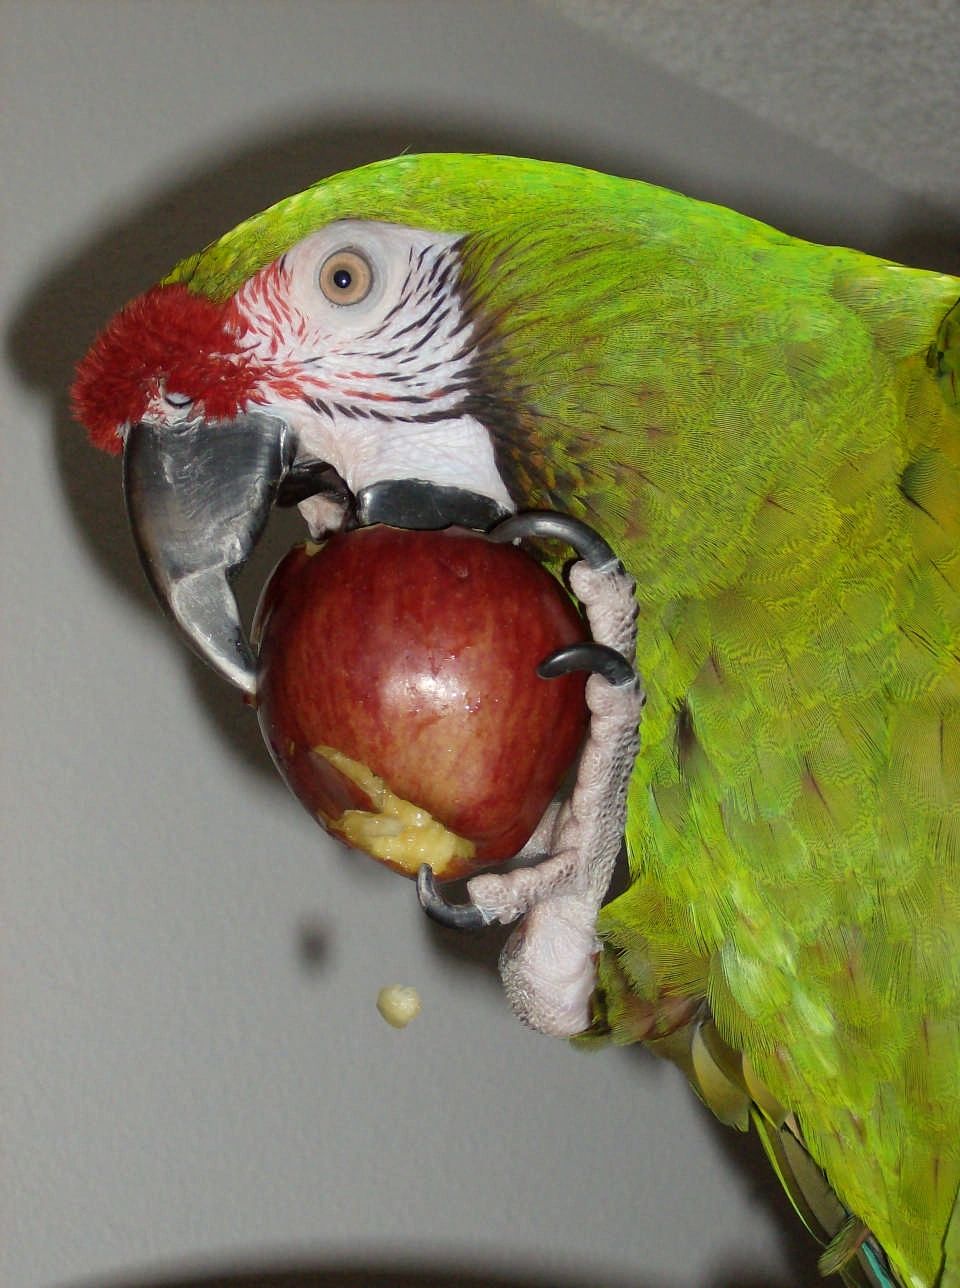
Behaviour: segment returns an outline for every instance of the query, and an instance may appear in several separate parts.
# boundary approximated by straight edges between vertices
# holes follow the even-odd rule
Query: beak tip
[[[255,704],[258,696],[258,682],[257,669],[254,663],[240,660],[232,666],[221,671],[222,676],[235,687],[240,690],[245,700],[248,700]]]
[[[167,584],[162,600],[189,646],[214,670],[224,679],[250,697],[255,697],[257,690],[257,663],[240,620],[238,608],[226,574],[222,568],[214,567]]]

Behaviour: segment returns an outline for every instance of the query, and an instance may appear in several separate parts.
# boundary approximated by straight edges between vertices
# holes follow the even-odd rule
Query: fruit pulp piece
[[[342,774],[356,784],[370,801],[372,809],[349,808],[336,818],[320,813],[321,820],[328,829],[341,835],[348,843],[407,875],[415,877],[422,863],[429,863],[440,880],[476,855],[476,847],[472,842],[455,834],[423,809],[393,793],[384,781],[365,766],[332,747],[321,746],[313,749],[314,754],[321,756]]]

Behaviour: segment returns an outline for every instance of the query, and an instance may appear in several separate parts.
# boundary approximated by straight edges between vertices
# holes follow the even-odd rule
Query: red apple
[[[280,563],[262,597],[253,632],[259,644],[259,721],[276,763],[294,793],[327,829],[409,876],[428,861],[440,880],[461,876],[514,855],[530,836],[576,755],[587,721],[582,674],[544,680],[535,667],[552,649],[587,637],[582,618],[562,586],[522,550],[461,529],[423,532],[376,526],[334,535],[324,546],[296,546]]]

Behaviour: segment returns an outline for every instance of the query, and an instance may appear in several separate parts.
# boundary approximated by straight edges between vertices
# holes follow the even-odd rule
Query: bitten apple
[[[458,877],[515,855],[532,833],[578,751],[587,720],[582,673],[542,680],[535,668],[555,648],[588,637],[581,616],[559,582],[522,550],[461,529],[423,532],[376,526],[335,535],[322,546],[298,545],[281,561],[263,594],[253,632],[259,647],[259,721],[275,762],[293,791],[328,830],[408,876],[428,861],[439,879]]]

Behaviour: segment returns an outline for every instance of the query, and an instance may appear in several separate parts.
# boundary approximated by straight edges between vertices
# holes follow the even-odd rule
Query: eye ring
[[[351,305],[359,303],[369,295],[373,285],[373,267],[365,255],[351,247],[336,251],[327,257],[319,268],[318,283],[322,292],[329,301],[338,305]]]

